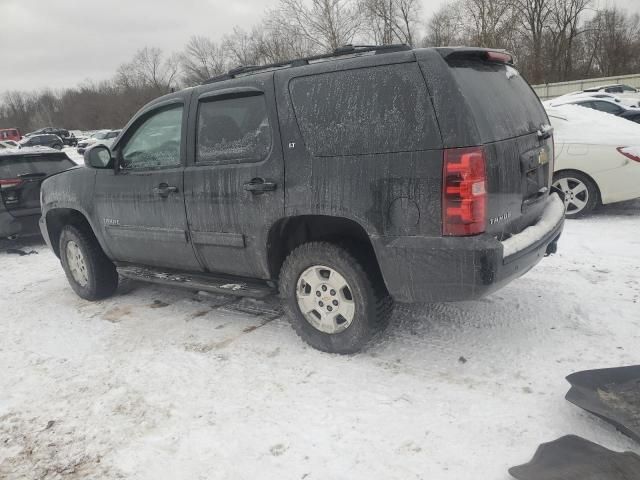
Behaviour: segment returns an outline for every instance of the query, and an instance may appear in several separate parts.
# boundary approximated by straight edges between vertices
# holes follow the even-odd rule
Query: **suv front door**
[[[192,98],[190,125],[190,139],[193,143],[189,155],[189,164],[185,170],[185,199],[188,221],[195,250],[206,270],[258,278],[269,278],[270,274],[267,258],[267,240],[270,227],[284,215],[283,161],[273,89],[273,75],[271,74],[249,84],[224,90],[204,91]]]
[[[174,268],[184,270],[201,270],[188,237],[184,204],[183,179],[183,160],[186,155],[185,137],[187,110],[185,99],[181,96],[177,97],[142,113],[130,126],[113,150],[117,168],[113,170],[97,170],[95,193],[95,218],[100,223],[104,241],[114,260],[152,266]]]

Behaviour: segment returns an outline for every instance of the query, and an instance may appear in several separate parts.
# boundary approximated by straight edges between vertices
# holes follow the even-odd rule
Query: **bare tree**
[[[449,46],[462,44],[464,41],[462,37],[463,30],[460,9],[460,1],[453,3],[446,3],[432,15],[427,24],[427,31],[426,35],[422,41],[422,45],[432,47]]]
[[[607,76],[618,75],[640,69],[640,18],[638,14],[628,15],[625,11],[615,8],[600,10],[585,26],[585,48],[590,53],[589,60],[585,69],[585,74],[595,74]]]
[[[192,36],[185,47],[184,51],[180,57],[183,74],[183,82],[188,85],[198,84],[208,79],[225,71],[227,67],[227,62],[225,56],[225,48],[208,38],[201,36]]]
[[[131,61],[122,65],[118,70],[117,76],[119,84],[127,88],[137,88],[150,87],[160,92],[169,92],[175,85],[177,81],[177,75],[179,71],[180,59],[177,55],[165,56],[161,50],[157,48],[144,47],[143,49],[138,50]]]
[[[548,28],[547,50],[550,54],[551,62],[550,67],[551,73],[556,81],[570,80],[575,74],[574,67],[574,57],[576,44],[579,36],[582,32],[582,16],[590,5],[591,0],[553,0],[550,17],[550,24]]]
[[[465,23],[464,27],[467,34],[466,39],[471,45],[476,46],[495,48],[505,48],[509,46],[515,31],[513,6],[510,0],[462,0],[461,7],[461,12]]]
[[[404,43],[413,45],[415,38],[421,6],[418,0],[360,0],[360,10],[363,16],[363,28],[372,38],[376,44]]]
[[[529,55],[528,78],[532,83],[538,83],[542,82],[544,75],[543,53],[544,47],[544,33],[549,24],[549,19],[552,13],[553,0],[513,0],[516,16],[522,28],[524,39],[526,44],[524,47]]]
[[[272,14],[271,23],[272,29],[293,37],[298,37],[312,45],[317,52],[330,52],[343,45],[352,43],[361,30],[361,17],[355,5],[349,0],[311,0],[307,1],[301,0],[280,0],[279,8]]]

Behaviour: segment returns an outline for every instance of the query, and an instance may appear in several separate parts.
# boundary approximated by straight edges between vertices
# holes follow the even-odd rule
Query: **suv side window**
[[[199,103],[196,145],[196,163],[237,162],[255,162],[263,160],[269,153],[272,143],[272,134],[267,112],[267,108],[264,94],[221,99],[204,100]]]
[[[123,170],[131,170],[170,167],[181,165],[181,146],[183,106],[179,105],[157,111],[148,116],[135,130],[129,137],[121,151],[121,162]]]
[[[425,82],[417,63],[407,63],[363,68],[299,77],[291,80],[289,87],[296,117],[306,145],[313,156],[334,156],[402,152],[441,148],[441,138]]]

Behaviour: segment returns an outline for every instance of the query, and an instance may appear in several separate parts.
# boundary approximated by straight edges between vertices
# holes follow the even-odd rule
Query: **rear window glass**
[[[290,82],[290,91],[298,123],[308,149],[314,156],[334,156],[385,153],[435,149],[441,147],[441,139],[425,83],[417,63],[408,63],[334,72],[296,78]]]
[[[16,178],[21,175],[42,173],[48,175],[62,171],[77,165],[67,157],[63,152],[63,154],[27,156],[20,156],[0,155],[0,178],[4,179],[9,178]]]
[[[545,112],[537,96],[515,68],[503,64],[463,59],[451,61],[452,73],[458,85],[470,108],[481,137],[483,143],[507,139],[534,132],[543,124],[549,124]]]

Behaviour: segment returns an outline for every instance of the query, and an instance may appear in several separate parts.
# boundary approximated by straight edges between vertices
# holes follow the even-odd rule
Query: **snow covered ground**
[[[77,153],[77,147],[64,146],[63,150],[71,160],[72,160],[76,163],[81,165],[84,164],[84,158],[82,154]]]
[[[214,297],[131,282],[123,283],[116,297],[94,304],[79,299],[70,289],[57,259],[42,245],[22,245],[28,256],[0,253],[0,476],[5,479],[340,479],[508,479],[507,467],[529,461],[538,444],[572,433],[617,450],[640,451],[640,447],[612,427],[564,401],[567,374],[578,370],[640,363],[640,201],[604,207],[587,219],[568,221],[556,256],[546,259],[525,276],[483,301],[397,307],[390,329],[361,355],[337,356],[317,352],[300,341],[282,317],[277,301],[257,302],[228,297]]]

